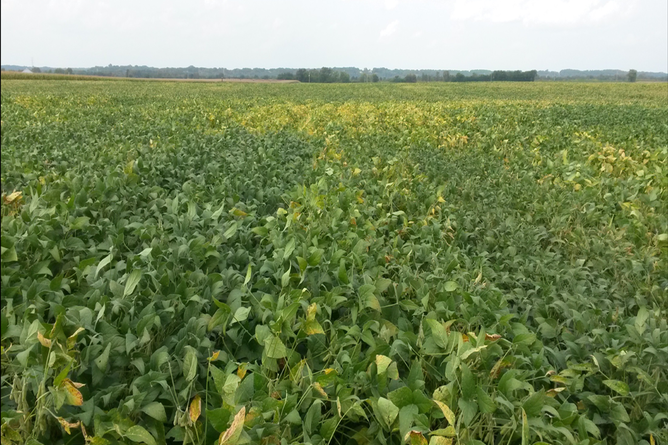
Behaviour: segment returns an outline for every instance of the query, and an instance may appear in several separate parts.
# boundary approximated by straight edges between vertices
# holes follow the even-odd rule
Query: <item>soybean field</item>
[[[259,84],[3,79],[1,106],[2,261],[1,270],[1,438],[3,444],[217,444],[410,445],[487,444],[668,444],[668,88],[666,84],[578,83]]]

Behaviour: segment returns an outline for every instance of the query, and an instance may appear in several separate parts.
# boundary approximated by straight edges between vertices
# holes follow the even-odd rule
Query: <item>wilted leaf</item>
[[[197,394],[192,400],[189,407],[189,416],[192,423],[196,422],[199,417],[201,413],[201,397]]]
[[[82,395],[78,389],[76,384],[66,377],[61,383],[60,387],[66,390],[67,398],[67,403],[71,405],[78,406],[83,405],[84,400]]]
[[[434,400],[434,401],[441,410],[442,411],[444,416],[450,425],[454,425],[456,420],[456,418],[454,412],[449,408],[447,404],[443,402],[438,400]]]
[[[245,419],[246,411],[245,407],[242,407],[241,409],[235,416],[230,427],[219,436],[218,445],[235,445],[237,444],[242,432]]]

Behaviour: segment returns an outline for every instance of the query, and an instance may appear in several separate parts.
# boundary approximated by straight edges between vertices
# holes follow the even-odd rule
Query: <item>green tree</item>
[[[627,77],[629,82],[636,82],[637,76],[637,70],[633,69],[632,69],[628,71]]]
[[[415,74],[411,73],[405,76],[405,82],[412,83],[416,83],[417,81],[417,77]]]
[[[301,82],[308,82],[309,80],[309,74],[307,70],[303,68],[299,69],[298,69],[295,76],[298,81]]]
[[[372,78],[372,82],[377,83],[375,82],[379,82],[379,76],[375,73],[373,73]]]

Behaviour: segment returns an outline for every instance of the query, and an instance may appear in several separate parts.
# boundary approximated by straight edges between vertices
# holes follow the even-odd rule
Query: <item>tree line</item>
[[[588,71],[564,70],[560,72],[546,71],[505,71],[473,70],[469,71],[411,70],[382,68],[364,69],[349,67],[338,68],[324,67],[318,69],[262,68],[238,68],[234,69],[218,68],[187,67],[175,68],[158,68],[146,66],[129,66],[110,65],[88,68],[70,68],[28,67],[33,72],[137,78],[212,79],[264,79],[297,80],[304,83],[345,83],[356,82],[361,83],[386,82],[401,83],[430,82],[467,82],[506,81],[523,82],[539,80],[580,80],[607,81],[668,80],[666,73],[650,73],[646,72],[611,70]],[[2,70],[22,71],[26,66],[3,65]]]

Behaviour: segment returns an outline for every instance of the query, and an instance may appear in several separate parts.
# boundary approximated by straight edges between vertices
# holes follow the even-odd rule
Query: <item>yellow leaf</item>
[[[411,430],[405,435],[404,440],[404,441],[409,443],[411,445],[427,445],[427,441],[423,434],[419,431],[415,430]]]
[[[9,204],[22,198],[22,192],[20,191],[15,191],[8,195],[3,195],[2,197],[4,204]]]
[[[37,333],[38,341],[45,347],[50,348],[52,344],[51,340],[44,337],[41,332],[38,331]]]
[[[247,363],[243,363],[241,364],[240,364],[237,370],[237,376],[241,379],[243,379],[245,376],[247,372]]]
[[[67,342],[68,349],[69,349],[73,348],[76,343],[76,341],[78,334],[86,330],[82,327],[79,327],[73,334],[68,337]]]
[[[71,435],[71,428],[76,428],[80,426],[80,422],[78,421],[75,423],[71,423],[61,417],[56,418],[63,427],[69,436],[70,433]]]
[[[376,355],[375,360],[377,368],[377,373],[380,374],[385,373],[388,368],[392,362],[392,361],[389,357],[382,355],[378,354],[380,355]]]
[[[311,321],[306,321],[304,325],[304,329],[307,335],[324,334],[324,331],[321,325],[315,320],[309,320]]]
[[[444,437],[438,436],[432,436],[429,441],[429,445],[451,445],[452,443],[452,439]]]
[[[238,217],[246,217],[247,215],[247,213],[235,207],[231,211],[232,214]]]
[[[209,359],[209,361],[215,361],[219,357],[220,351],[214,351],[212,355]]]
[[[327,394],[324,390],[322,386],[318,382],[314,382],[312,386],[324,397],[327,398]]]
[[[190,404],[189,411],[190,419],[193,423],[196,422],[199,417],[201,413],[201,397],[197,394],[193,399]]]
[[[244,420],[245,420],[246,408],[242,407],[240,411],[236,414],[230,427],[220,435],[218,442],[219,445],[236,445],[240,437],[243,430]]]
[[[556,388],[553,388],[547,391],[546,394],[548,396],[554,398],[560,392],[561,392],[567,388],[564,387],[560,387]]]
[[[485,334],[485,339],[489,341],[495,341],[501,338],[501,335],[497,334]]]
[[[67,397],[69,405],[80,406],[83,404],[83,397],[77,388],[78,387],[82,386],[84,385],[73,382],[69,379],[65,378],[59,386],[67,391]]]
[[[317,311],[317,303],[312,303],[308,308],[306,312],[307,316],[307,320],[315,320],[316,315]]]
[[[437,199],[438,202],[441,203],[445,203],[445,199],[441,196],[439,195]]]
[[[454,413],[448,406],[448,405],[442,402],[437,400],[433,400],[439,407],[443,413],[446,419],[450,425],[454,425],[456,420],[455,414]]]

